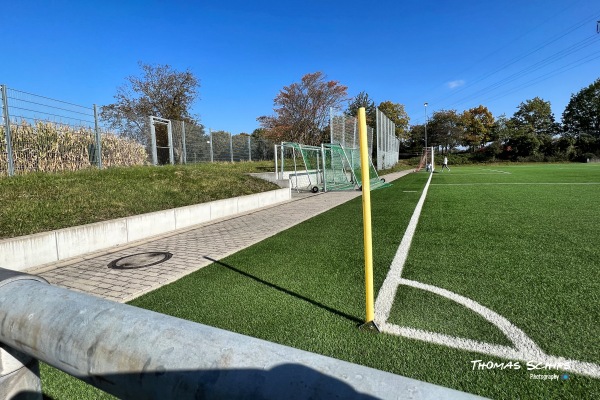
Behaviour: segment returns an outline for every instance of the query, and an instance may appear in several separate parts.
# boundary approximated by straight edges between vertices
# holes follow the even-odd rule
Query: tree
[[[408,140],[402,143],[402,147],[404,151],[413,152],[421,152],[424,146],[425,128],[425,124],[421,124],[417,125],[413,125],[410,127]]]
[[[199,81],[191,71],[180,72],[173,69],[168,65],[155,65],[145,64],[140,62],[139,65],[142,70],[142,77],[130,76],[126,78],[127,83],[117,88],[117,92],[114,97],[117,102],[101,107],[100,117],[109,124],[110,128],[117,130],[123,135],[145,144],[149,141],[148,117],[152,115],[167,119],[172,119],[197,124],[196,119],[190,113],[190,107],[198,96]],[[165,138],[157,132],[157,139],[162,145]]]
[[[348,108],[346,109],[345,114],[352,117],[357,117],[359,108],[364,107],[366,116],[366,124],[374,129],[376,128],[376,109],[375,104],[373,100],[369,98],[369,96],[366,92],[362,91],[348,104]]]
[[[380,103],[379,110],[391,120],[396,126],[395,133],[398,138],[405,140],[407,140],[409,136],[409,124],[410,120],[405,110],[404,105],[398,103],[394,103],[390,101],[385,101]]]
[[[442,151],[446,153],[458,145],[464,131],[461,122],[461,116],[454,110],[442,110],[434,112],[427,126],[428,140],[428,145],[433,146],[442,146]]]
[[[545,154],[549,154],[551,152],[553,136],[559,133],[559,126],[555,121],[550,102],[545,101],[538,97],[521,103],[511,119],[511,123],[518,132],[518,136],[524,139],[531,151],[531,155],[540,151]]]
[[[494,118],[491,112],[484,105],[480,105],[477,107],[464,111],[461,117],[461,122],[464,129],[463,144],[470,147],[474,150],[477,147],[481,147],[490,141],[490,136],[492,132],[494,124]]]
[[[562,119],[564,135],[574,139],[576,144],[579,148],[581,153],[592,152],[596,153],[600,151],[600,78],[588,86],[581,90],[576,94],[572,95],[570,100],[563,113]]]
[[[269,160],[273,158],[274,154],[274,148],[272,142],[268,138],[268,131],[264,128],[257,128],[252,132],[251,137],[253,146],[252,153],[252,160]]]
[[[347,88],[336,81],[326,81],[326,77],[321,71],[304,75],[299,83],[294,83],[282,89],[274,100],[274,116],[262,116],[257,119],[266,131],[265,136],[275,141],[291,141],[311,145],[318,145],[323,142],[328,121],[330,108],[340,109],[342,102],[347,100]]]
[[[508,153],[508,148],[505,147],[509,140],[512,135],[513,130],[508,117],[504,114],[503,114],[496,118],[495,122],[490,134],[490,140],[493,142],[490,146],[490,152],[493,158],[500,155],[504,152]]]
[[[512,119],[518,127],[525,127],[530,131],[538,136],[551,135],[556,134],[558,131],[554,116],[552,112],[550,102],[544,100],[536,96],[534,99],[528,100],[520,104]]]

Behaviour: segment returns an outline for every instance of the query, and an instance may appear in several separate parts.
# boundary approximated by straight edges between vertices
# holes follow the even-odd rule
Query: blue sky
[[[413,124],[425,122],[424,102],[428,102],[428,114],[441,109],[463,110],[483,104],[496,116],[504,113],[511,116],[522,101],[538,96],[550,102],[558,121],[570,96],[600,77],[600,36],[597,32],[597,22],[600,18],[600,3],[596,0],[513,0],[399,1],[387,0],[374,2],[312,0],[202,1],[91,1],[3,1],[2,5],[0,82],[11,88],[83,105],[111,103],[117,87],[123,85],[128,75],[141,75],[138,63],[167,64],[179,70],[190,70],[201,80],[200,95],[192,110],[206,127],[238,133],[251,132],[258,127],[256,117],[273,114],[273,100],[281,88],[299,80],[306,73],[319,71],[347,86],[350,97],[364,90],[377,104],[386,100],[404,104]]]

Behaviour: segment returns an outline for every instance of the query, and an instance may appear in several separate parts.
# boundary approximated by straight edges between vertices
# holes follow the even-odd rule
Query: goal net
[[[434,159],[434,149],[435,148],[431,147],[424,148],[418,165],[414,172],[418,172],[424,168],[427,172],[433,172],[435,168]]]

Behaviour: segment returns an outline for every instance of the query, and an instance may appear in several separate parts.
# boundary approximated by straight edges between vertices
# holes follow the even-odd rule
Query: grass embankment
[[[141,167],[118,167],[102,170],[90,169],[73,172],[55,173],[36,173],[0,179],[0,239],[24,235],[96,222],[216,200],[262,192],[278,188],[271,183],[246,175],[252,172],[273,171],[273,162],[258,162],[199,164],[181,166]]]

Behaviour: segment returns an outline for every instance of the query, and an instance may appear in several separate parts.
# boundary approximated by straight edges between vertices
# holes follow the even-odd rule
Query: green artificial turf
[[[598,328],[600,324],[597,239],[600,225],[600,208],[596,206],[600,187],[600,168],[588,165],[560,164],[531,166],[453,167],[451,173],[435,173],[403,274],[405,278],[442,287],[472,299],[501,314],[531,337],[546,353],[599,364]],[[386,334],[376,334],[357,329],[365,314],[361,203],[360,197],[132,301],[132,305],[206,324],[495,399],[577,399],[600,398],[600,380],[569,373],[569,380],[547,381],[533,380],[522,362],[522,369],[474,369],[472,361],[507,363],[504,359]],[[507,340],[490,324],[451,301],[401,285],[389,319],[401,325],[505,345]],[[372,208],[375,294],[380,289],[428,175],[420,172],[395,181],[392,186],[372,192]],[[53,394],[60,390],[61,381],[42,378]],[[585,185],[555,185],[579,182]]]
[[[117,398],[80,380],[68,374],[50,366],[40,361],[40,374],[42,382],[42,387],[44,400],[80,400],[84,399],[95,400],[111,400]]]
[[[600,347],[598,341],[600,286],[598,261],[600,254],[597,239],[600,232],[600,209],[597,205],[600,192],[600,167],[574,164],[499,168],[512,174],[484,175],[468,175],[482,169],[468,168],[454,168],[451,174],[435,174],[423,212],[413,245],[403,277],[449,289],[477,301],[504,316],[528,335],[548,354],[600,363]]]

